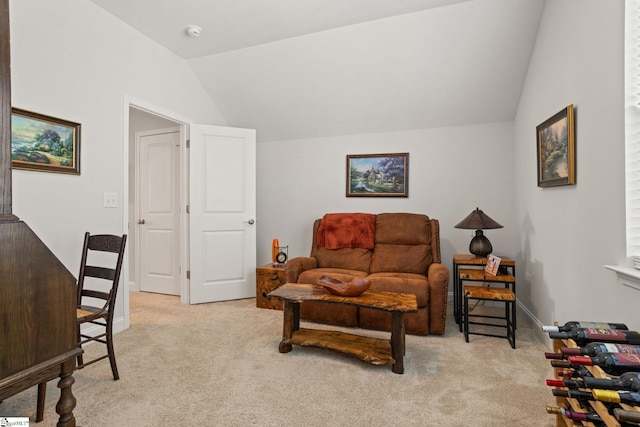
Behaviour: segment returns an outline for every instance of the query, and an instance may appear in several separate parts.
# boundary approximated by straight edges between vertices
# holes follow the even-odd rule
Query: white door
[[[137,194],[138,206],[137,225],[138,229],[136,246],[138,249],[137,266],[139,289],[143,291],[174,295],[180,295],[180,222],[179,208],[180,204],[179,186],[180,166],[180,131],[173,128],[136,133],[137,160]]]
[[[201,125],[190,125],[189,167],[190,171],[190,258],[190,303],[198,303],[255,297],[256,237],[255,215],[256,211],[255,130]]]

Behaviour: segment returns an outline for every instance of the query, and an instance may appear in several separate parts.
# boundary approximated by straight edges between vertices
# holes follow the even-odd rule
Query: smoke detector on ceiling
[[[201,27],[200,27],[196,25],[188,25],[186,28],[186,33],[191,37],[195,38],[200,36],[202,31]]]

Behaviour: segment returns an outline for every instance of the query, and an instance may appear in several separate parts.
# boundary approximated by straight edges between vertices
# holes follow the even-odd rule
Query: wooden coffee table
[[[334,295],[320,286],[309,284],[286,283],[267,295],[281,299],[284,303],[284,313],[283,338],[279,345],[279,352],[284,353],[291,352],[293,344],[304,346],[313,346],[331,349],[355,356],[365,361],[376,365],[387,364],[392,364],[392,372],[400,374],[404,373],[403,360],[405,349],[405,331],[403,317],[405,312],[417,312],[417,303],[415,294],[407,294],[369,290],[356,297],[345,297]],[[391,340],[368,337],[337,331],[300,328],[300,302],[319,301],[336,304],[345,304],[382,310],[390,312],[392,316],[391,325]]]

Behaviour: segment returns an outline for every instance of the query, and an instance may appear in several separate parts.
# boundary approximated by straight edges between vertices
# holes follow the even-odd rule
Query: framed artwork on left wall
[[[12,168],[16,169],[80,175],[80,135],[81,125],[78,123],[17,108],[12,108],[11,123],[11,150]]]

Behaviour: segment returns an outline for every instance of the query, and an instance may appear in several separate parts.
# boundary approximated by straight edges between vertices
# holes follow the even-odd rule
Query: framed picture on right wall
[[[537,147],[537,174],[539,187],[549,187],[575,184],[575,130],[574,107],[572,103],[536,127]]]

